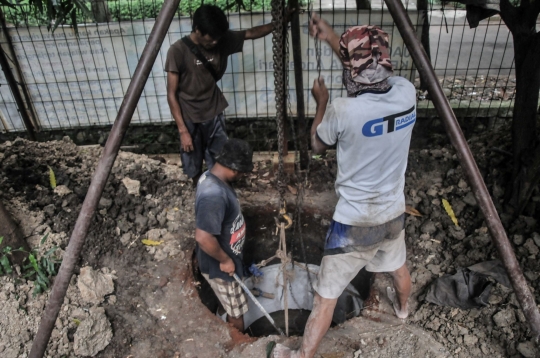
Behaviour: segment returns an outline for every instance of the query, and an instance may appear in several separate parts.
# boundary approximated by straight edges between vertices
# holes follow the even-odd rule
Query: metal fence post
[[[98,164],[65,253],[60,269],[53,286],[49,301],[42,316],[39,328],[29,355],[30,358],[39,358],[43,357],[72,275],[78,260],[93,217],[98,203],[119,150],[120,146],[156,58],[179,4],[181,0],[165,0],[137,66],[103,151],[103,154]]]
[[[305,116],[305,109],[304,94],[302,60],[301,35],[300,29],[299,10],[298,0],[289,0],[289,8],[294,8],[295,10],[291,18],[291,31],[292,49],[294,65],[295,83],[297,102],[297,125],[298,131],[297,135],[299,148],[294,149],[300,152],[300,165],[302,169],[306,169],[309,161],[308,152],[307,129],[307,124]]]

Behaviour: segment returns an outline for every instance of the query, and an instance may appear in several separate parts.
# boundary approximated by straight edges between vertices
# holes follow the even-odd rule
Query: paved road
[[[485,20],[475,29],[470,29],[466,19],[466,10],[446,10],[444,11],[433,11],[429,13],[430,19],[430,37],[431,55],[437,74],[442,75],[469,75],[473,76],[477,74],[486,75],[508,75],[513,67],[513,40],[506,26],[498,16]],[[319,5],[324,9],[356,9],[356,0],[320,0],[320,2],[314,0],[314,7],[318,9]],[[371,0],[373,12],[383,7],[383,0]],[[404,1],[404,5],[410,9],[416,9],[416,1]]]
[[[470,29],[465,16],[465,11],[445,11],[443,15],[442,11],[432,11],[430,18],[430,41],[432,61],[438,74],[451,75],[455,74],[462,75],[488,74],[493,75],[508,75],[513,67],[513,39],[508,29],[499,17],[494,17],[488,20],[484,20],[476,29]]]

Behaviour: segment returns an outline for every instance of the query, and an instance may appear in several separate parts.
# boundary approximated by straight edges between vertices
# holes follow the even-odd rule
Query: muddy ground
[[[262,357],[266,342],[280,337],[254,338],[238,333],[221,321],[202,304],[198,292],[201,283],[193,276],[192,257],[194,246],[194,193],[190,183],[177,166],[162,158],[121,152],[116,162],[86,240],[79,266],[73,277],[47,350],[48,357],[98,356],[104,357]],[[534,357],[539,355],[531,345],[528,328],[513,291],[495,283],[487,307],[468,310],[436,306],[425,301],[426,288],[438,277],[455,273],[457,269],[498,257],[453,149],[438,128],[440,121],[431,120],[423,134],[416,133],[409,160],[405,192],[408,204],[421,212],[421,217],[407,216],[406,226],[408,250],[407,257],[413,280],[412,311],[406,323],[393,319],[388,301],[383,293],[390,280],[384,273],[375,275],[372,291],[362,317],[354,318],[331,330],[321,346],[320,357],[378,356]],[[0,198],[19,223],[30,245],[43,254],[56,244],[58,257],[62,256],[80,209],[101,151],[99,147],[77,147],[68,139],[58,142],[34,143],[19,139],[0,145]],[[489,128],[479,120],[466,136],[498,208],[536,302],[540,302],[539,227],[540,194],[536,191],[526,215],[514,220],[505,211],[502,201],[510,167],[508,127]],[[32,296],[34,282],[3,275],[0,279],[0,355],[7,358],[27,356],[49,293]],[[247,220],[249,261],[257,261],[277,249],[277,237],[273,235],[277,198],[274,169],[270,160],[257,163],[253,173],[236,187]],[[313,161],[304,201],[303,230],[308,256],[314,260],[322,253],[324,236],[336,201],[333,186],[336,169],[335,157],[329,156]],[[454,224],[442,207],[442,198],[450,201],[460,226]],[[290,178],[288,193],[289,211],[293,212],[295,180]],[[49,166],[54,171],[58,187],[52,190],[49,180]],[[295,237],[294,256],[301,261],[300,241]],[[146,246],[142,239],[150,239],[160,245]],[[297,336],[286,340],[291,345],[300,344]],[[40,245],[40,239],[48,233],[47,241]]]

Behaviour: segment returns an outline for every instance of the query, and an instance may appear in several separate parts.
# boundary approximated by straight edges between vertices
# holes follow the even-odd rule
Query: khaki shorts
[[[236,281],[232,282],[226,281],[220,278],[210,279],[208,274],[202,273],[203,277],[207,280],[216,295],[221,303],[227,314],[233,318],[238,318],[248,312],[248,305],[247,296],[240,285]]]
[[[405,232],[403,229],[398,237],[392,240],[385,240],[377,244],[366,247],[356,251],[324,256],[322,260],[317,278],[313,286],[314,289],[321,297],[329,299],[335,299],[339,297],[346,287],[354,278],[358,274],[361,269],[365,267],[367,271],[374,272],[391,272],[395,271],[404,265],[406,260]]]

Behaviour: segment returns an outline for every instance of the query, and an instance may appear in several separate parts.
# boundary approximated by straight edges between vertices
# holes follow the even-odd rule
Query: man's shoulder
[[[196,200],[200,200],[204,198],[211,198],[220,197],[227,198],[226,188],[217,177],[208,173],[204,173],[200,178],[197,187]]]
[[[171,45],[168,51],[177,54],[183,53],[188,49],[186,45],[183,41],[182,39],[178,39],[178,40],[171,44]]]
[[[243,45],[245,38],[245,31],[227,30],[227,31],[220,42],[221,46],[220,44],[218,51],[224,52],[229,55],[233,52],[241,51],[241,47]]]
[[[238,39],[239,37],[244,36],[245,32],[246,31],[231,30],[227,30],[224,35],[223,38],[223,40],[228,41],[233,41]]]
[[[342,118],[342,119],[347,117],[353,113],[355,114],[355,118],[359,113],[360,109],[365,107],[361,104],[365,101],[363,97],[360,96],[355,98],[347,97],[339,97],[332,100],[330,113],[337,119]]]
[[[338,98],[333,99],[331,105],[333,106],[334,110],[337,110],[345,105],[352,104],[354,103],[354,99],[356,99],[357,98],[341,97],[336,97]]]
[[[388,83],[393,87],[395,86],[399,88],[401,88],[405,90],[410,90],[415,91],[415,87],[414,86],[410,81],[403,77],[399,76],[393,76],[388,79]]]

